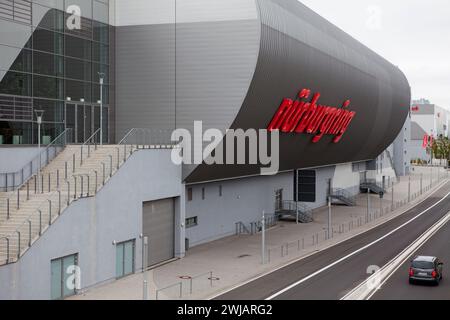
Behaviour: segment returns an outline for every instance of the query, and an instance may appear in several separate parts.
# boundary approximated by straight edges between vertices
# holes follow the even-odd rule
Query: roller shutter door
[[[175,216],[174,199],[165,199],[151,202],[145,202],[143,205],[143,235],[148,238],[149,242],[148,247],[148,266],[152,266],[159,263],[172,259],[174,256],[174,230]]]

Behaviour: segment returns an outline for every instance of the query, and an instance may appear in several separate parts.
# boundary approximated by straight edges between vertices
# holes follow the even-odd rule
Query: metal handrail
[[[172,130],[155,129],[139,128],[130,129],[120,141],[117,145],[135,145],[139,148],[140,145],[145,146],[149,146],[151,145],[158,146],[161,148],[165,148],[172,147],[177,144],[171,141],[171,136]],[[137,139],[134,142],[130,142],[131,138]]]
[[[90,146],[93,145],[95,146],[95,150],[97,150],[97,143],[95,139],[101,132],[101,128],[99,128],[81,145],[81,153],[80,158],[81,164],[82,164],[84,160],[83,157],[83,151],[86,146],[88,147],[88,159],[90,156]]]
[[[50,162],[50,154],[49,150],[54,149],[55,151],[52,160],[62,151],[57,152],[58,147],[62,149],[67,145],[68,138],[68,134],[73,130],[70,128],[68,128],[59,135],[49,144],[43,150],[24,166],[19,170],[15,172],[4,173],[0,173],[0,177],[5,175],[5,185],[0,187],[0,188],[4,188],[5,191],[9,191],[9,188],[12,187],[12,191],[22,188],[27,181],[46,165]],[[12,176],[13,182],[12,186],[9,185],[8,180],[8,176]],[[20,176],[20,183],[16,184],[16,176]],[[43,156],[46,156],[45,164],[42,160]],[[61,141],[60,145],[58,143]],[[37,162],[34,166],[33,164]]]

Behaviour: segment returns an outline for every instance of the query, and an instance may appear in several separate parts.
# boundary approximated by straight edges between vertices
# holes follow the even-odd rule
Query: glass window
[[[190,218],[186,218],[186,228],[190,228],[194,227],[198,225],[198,217],[192,217]]]
[[[90,41],[75,37],[66,35],[65,37],[66,41],[66,47],[65,54],[68,56],[86,60],[91,60],[92,55],[91,54],[91,41]]]
[[[16,122],[0,121],[0,145],[9,144],[31,144],[32,140],[31,134],[32,130],[31,128],[32,124],[24,122]]]
[[[34,32],[33,35],[33,48],[36,50],[54,53],[57,54],[63,54],[63,35],[52,31],[37,28]]]
[[[43,110],[44,111],[43,118],[43,122],[58,122],[60,123],[64,122],[64,103],[61,101],[50,100],[40,99],[34,99],[34,108],[39,110]]]
[[[94,40],[102,43],[107,44],[109,43],[109,26],[106,24],[101,23],[96,21],[94,21]]]
[[[81,80],[87,81],[91,81],[92,65],[90,62],[84,61],[68,58],[65,59],[66,71],[66,78]]]
[[[109,23],[109,10],[108,5],[97,1],[94,1],[93,4],[93,20],[99,21],[106,24]]]
[[[7,72],[0,83],[0,93],[14,95],[27,96],[31,96],[32,92],[31,87],[32,79],[30,74],[21,73],[13,72]]]
[[[93,47],[92,56],[93,54],[92,60],[104,64],[109,64],[109,47],[105,45],[99,43],[95,43],[94,42]]]
[[[63,81],[64,80],[52,77],[38,76],[35,75],[33,78],[34,96],[39,97],[55,99],[64,99]]]
[[[9,69],[12,70],[16,71],[29,72],[31,73],[31,67],[32,63],[31,52],[30,50],[24,49],[19,54],[14,62]]]
[[[48,75],[52,76],[63,77],[64,75],[63,57],[51,54],[34,51],[34,63],[33,61],[34,68],[34,72],[40,74]]]
[[[70,97],[72,101],[79,101],[83,99],[87,102],[91,102],[91,85],[92,84],[79,81],[66,80],[66,97]]]

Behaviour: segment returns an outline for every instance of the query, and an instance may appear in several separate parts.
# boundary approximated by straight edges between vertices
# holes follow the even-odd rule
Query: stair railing
[[[352,203],[356,203],[356,196],[347,190],[339,188],[334,188],[333,190],[332,188],[331,195],[333,197],[341,197],[346,199]]]
[[[30,178],[36,174],[53,159],[65,148],[67,144],[73,141],[72,129],[68,128],[50,143],[19,171],[7,173],[0,173],[0,191],[8,192],[9,191],[14,191],[21,188]]]
[[[81,145],[80,154],[80,164],[82,165],[85,159],[86,159],[90,158],[91,154],[91,150],[92,146],[96,151],[98,148],[98,144],[100,143],[101,135],[100,137],[101,132],[101,128],[99,128]]]

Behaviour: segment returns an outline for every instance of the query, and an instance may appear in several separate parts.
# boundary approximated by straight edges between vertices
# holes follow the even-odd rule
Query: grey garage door
[[[148,267],[171,259],[174,257],[174,226],[175,220],[174,199],[166,199],[150,202],[145,202],[143,205],[143,235],[148,238]]]

